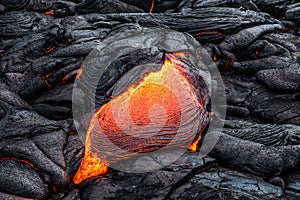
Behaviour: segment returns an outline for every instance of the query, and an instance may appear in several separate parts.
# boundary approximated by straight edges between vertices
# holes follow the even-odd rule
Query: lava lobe
[[[207,99],[202,99],[199,90],[207,91],[207,88],[197,88],[192,84],[191,77],[204,82],[199,75],[195,72],[183,61],[184,56],[176,54],[166,54],[164,62],[160,69],[156,71],[151,70],[130,86],[125,91],[102,106],[96,111],[91,120],[86,134],[85,149],[85,154],[80,166],[74,178],[74,182],[77,184],[88,178],[106,173],[110,164],[129,158],[139,153],[145,153],[157,151],[163,148],[170,148],[177,147],[196,151],[198,143],[204,130],[209,122],[210,116],[206,108]],[[209,98],[208,95],[204,98]]]

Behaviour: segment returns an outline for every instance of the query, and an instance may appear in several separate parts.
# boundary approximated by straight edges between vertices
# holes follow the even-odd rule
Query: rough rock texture
[[[66,1],[46,0],[2,0],[0,6],[0,199],[137,199],[283,199],[292,200],[300,199],[300,173],[299,169],[300,147],[300,33],[299,27],[300,5],[296,0],[160,0],[111,0],[107,1],[79,0]],[[143,174],[134,174],[121,172],[111,169],[108,174],[88,179],[79,185],[75,185],[72,181],[83,156],[84,146],[77,133],[72,118],[72,93],[73,83],[86,56],[104,40],[129,30],[137,30],[143,27],[163,27],[190,34],[200,42],[208,52],[220,70],[225,85],[227,102],[227,115],[224,129],[214,130],[220,137],[210,154],[203,158],[196,153],[187,152],[171,165],[157,171]],[[141,157],[136,162],[136,167],[143,167],[143,158],[151,161],[151,157]]]

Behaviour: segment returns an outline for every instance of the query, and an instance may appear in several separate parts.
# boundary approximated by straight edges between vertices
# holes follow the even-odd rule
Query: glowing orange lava
[[[48,82],[47,78],[51,76],[52,74],[53,76],[53,72],[50,73],[46,75],[45,75],[43,79],[44,79],[44,83],[50,88],[52,88],[52,85]]]
[[[52,51],[57,47],[55,46],[52,47],[45,51],[46,54],[50,53]]]
[[[37,168],[31,163],[25,160],[12,157],[3,157],[1,158],[0,159],[1,160],[11,160],[24,163],[28,165],[33,169],[37,171],[39,169]]]
[[[198,144],[201,139],[201,134],[200,134],[197,139],[198,140],[196,140],[189,146],[189,150],[193,152],[197,152],[199,149]]]
[[[213,60],[215,61],[219,60],[217,58],[217,55],[215,53],[213,56]]]
[[[55,12],[55,10],[51,10],[44,13],[47,15],[53,15]]]
[[[200,104],[193,88],[182,72],[184,69],[177,65],[178,61],[174,55],[182,57],[185,54],[173,54],[173,57],[167,58],[161,68],[157,71],[151,71],[146,76],[136,83],[131,85],[125,92],[114,98],[106,104],[99,108],[92,118],[86,134],[85,147],[85,154],[78,170],[73,179],[74,183],[77,184],[91,177],[107,173],[109,165],[107,161],[107,157],[97,154],[98,152],[92,146],[92,137],[97,131],[97,127],[100,127],[110,141],[120,148],[131,152],[134,154],[141,152],[148,152],[157,150],[168,144],[175,135],[174,132],[178,131],[181,121],[181,110],[180,103],[177,97],[177,92],[181,92],[181,95],[190,97],[186,105],[191,105],[191,107],[202,109],[204,106]],[[189,149],[193,151],[197,151],[197,145],[201,138],[201,134],[193,143]],[[166,139],[155,131],[149,132],[153,127],[158,129],[164,131],[164,134],[168,135]],[[189,144],[194,140],[196,135],[189,136]],[[124,131],[134,133],[134,136],[125,134]],[[119,105],[114,113],[113,109],[115,105]],[[128,111],[126,108],[124,102],[128,102]],[[174,94],[173,87],[178,88]],[[160,110],[164,110],[165,116],[160,116],[164,114]],[[144,135],[148,130],[147,137]],[[122,117],[118,118],[119,114]],[[161,115],[156,113],[162,113]]]
[[[76,80],[78,80],[82,74],[82,68],[81,68],[79,69],[78,69],[76,77]]]
[[[216,34],[220,36],[224,36],[224,34],[220,32],[216,31],[202,31],[200,32],[194,33],[192,34],[193,36],[205,34]]]
[[[152,0],[151,7],[149,13],[151,14],[153,10],[155,2],[155,0]]]
[[[107,173],[108,169],[108,164],[106,164],[104,160],[99,158],[89,151],[89,147],[86,147],[85,153],[84,157],[76,174],[73,180],[75,184],[78,184],[84,180],[91,177]]]

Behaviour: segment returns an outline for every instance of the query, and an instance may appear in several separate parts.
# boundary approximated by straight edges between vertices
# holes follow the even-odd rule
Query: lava
[[[183,57],[184,54],[173,54],[171,57],[167,58],[161,68],[157,71],[151,71],[139,81],[131,85],[127,90],[111,100],[111,101],[99,108],[92,118],[86,134],[84,157],[73,180],[76,185],[91,177],[107,173],[109,164],[106,157],[116,151],[109,149],[110,153],[103,152],[99,153],[94,140],[99,140],[98,144],[102,146],[108,145],[102,139],[97,136],[97,131],[101,130],[109,140],[111,142],[120,149],[130,152],[130,156],[140,153],[152,152],[160,149],[170,143],[175,136],[181,125],[190,120],[191,116],[196,115],[189,110],[195,109],[199,116],[199,110],[203,110],[204,105],[197,100],[197,96],[193,87],[184,75],[184,69],[178,63],[176,56]],[[197,151],[197,145],[201,138],[201,133],[195,141],[196,135],[189,130],[184,129],[181,133],[181,141],[175,144],[182,148],[190,145],[190,150]],[[187,101],[182,108],[178,97],[187,97]],[[122,157],[117,157],[115,161],[129,157],[125,155]],[[189,111],[188,115],[184,117],[182,113]],[[192,125],[191,127],[197,131],[198,129]],[[128,109],[125,108],[127,103]],[[195,123],[199,126],[198,122]],[[194,121],[200,121],[199,119]]]
[[[47,54],[50,53],[52,51],[57,47],[55,46],[53,46],[44,52]]]
[[[31,167],[33,169],[37,171],[40,169],[37,168],[31,163],[25,160],[12,157],[3,157],[1,158],[0,159],[1,160],[12,160],[18,162],[24,163]]]
[[[155,2],[155,0],[152,0],[152,1],[149,13],[151,14],[153,10]]]
[[[80,70],[76,70],[72,71],[65,75],[62,79],[57,85],[57,86],[60,85],[71,83],[75,80],[78,75],[79,71]]]
[[[86,146],[85,154],[83,159],[77,172],[73,179],[74,183],[77,184],[78,184],[84,180],[91,177],[107,173],[108,169],[108,165],[105,161],[105,160],[99,158],[91,152],[89,150],[89,146]]]
[[[53,76],[53,72],[52,72],[48,74],[43,77],[44,81],[44,82],[49,88],[53,88],[53,86],[48,82],[47,78],[51,76],[52,74]]]
[[[206,34],[215,34],[221,36],[226,36],[222,33],[217,31],[202,31],[200,32],[192,33],[193,36],[201,35]]]
[[[82,74],[82,68],[81,68],[77,70],[77,74],[75,79],[78,80]]]
[[[198,144],[202,137],[201,134],[200,134],[196,140],[189,146],[189,150],[193,152],[197,152],[199,149]]]
[[[44,13],[47,15],[53,15],[55,12],[55,10],[51,10]]]
[[[217,58],[217,55],[215,53],[213,56],[213,60],[215,61],[219,60]]]

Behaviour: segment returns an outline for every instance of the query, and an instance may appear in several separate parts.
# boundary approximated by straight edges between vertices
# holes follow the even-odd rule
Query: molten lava
[[[151,14],[153,10],[155,2],[155,0],[152,0],[150,9],[149,13]]]
[[[196,140],[189,146],[189,150],[193,152],[197,152],[199,149],[198,144],[202,137],[201,138],[201,133]]]
[[[52,46],[52,47],[46,50],[45,51],[46,55],[47,54],[53,51],[56,47],[57,46]]]
[[[33,169],[37,171],[40,169],[37,168],[31,163],[25,160],[12,157],[3,157],[1,158],[0,159],[1,160],[12,160],[18,162],[24,163],[28,165]]]
[[[181,137],[177,145],[181,147],[186,147],[192,143],[189,149],[193,151],[197,151],[197,145],[202,135],[192,134],[190,130],[193,129],[199,133],[199,122],[201,117],[191,120],[192,116],[206,116],[203,111],[204,105],[197,100],[197,96],[193,87],[183,73],[185,70],[178,63],[177,54],[166,59],[161,68],[157,71],[151,71],[138,82],[133,84],[122,93],[103,106],[99,108],[92,118],[86,134],[84,157],[76,174],[73,180],[76,185],[84,180],[91,177],[107,173],[109,163],[107,158],[117,150],[109,149],[110,153],[100,152],[95,146],[95,142],[102,147],[106,145],[102,137],[98,137],[97,132],[102,131],[109,140],[109,141],[122,150],[130,153],[130,155],[125,154],[121,157],[117,157],[115,161],[140,153],[151,152],[162,148],[169,144],[172,139],[176,136],[176,133],[181,131]],[[186,126],[182,130],[181,126]]]
[[[218,59],[217,60],[217,55],[215,53],[213,56],[213,61],[217,61]]]
[[[51,10],[44,13],[47,15],[53,15],[55,12],[55,10]]]
[[[44,81],[44,82],[49,88],[53,88],[51,84],[48,82],[47,78],[48,78],[53,75],[53,72],[52,72],[48,74],[43,77]]]

